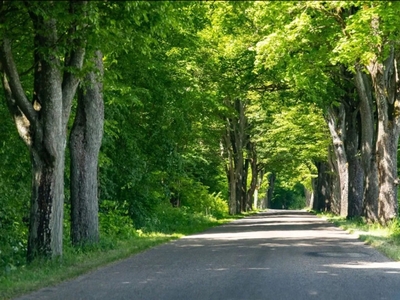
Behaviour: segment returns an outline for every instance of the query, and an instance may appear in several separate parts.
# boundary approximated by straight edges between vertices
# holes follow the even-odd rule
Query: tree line
[[[66,229],[73,246],[98,243],[103,220],[98,217],[117,213],[133,221],[135,228],[155,228],[165,206],[216,217],[267,207],[301,208],[307,206],[319,210],[329,210],[346,217],[364,216],[368,221],[386,224],[397,217],[397,155],[399,130],[398,15],[399,4],[395,2],[352,1],[338,2],[303,1],[295,2],[179,2],[115,1],[97,2],[72,0],[50,2],[0,1],[0,69],[2,76],[0,111],[2,117],[0,157],[3,166],[0,172],[0,239],[4,252],[26,251],[28,259],[62,256]]]

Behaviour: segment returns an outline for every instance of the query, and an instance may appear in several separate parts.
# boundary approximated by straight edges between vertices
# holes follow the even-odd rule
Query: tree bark
[[[347,126],[346,127],[346,140],[345,145],[348,162],[349,189],[348,200],[348,217],[358,217],[362,215],[363,209],[364,174],[361,164],[361,157],[358,155],[360,150],[359,147],[359,134],[360,130],[359,121],[359,110],[354,105],[353,101],[349,101],[348,105],[346,105]]]
[[[304,188],[304,192],[306,200],[306,207],[310,209],[313,209],[314,199],[314,193],[312,189],[311,191],[306,188]],[[314,183],[311,184],[314,185]]]
[[[250,210],[252,210],[254,205],[254,208],[257,208],[257,202],[255,199],[255,194],[257,190],[258,180],[258,170],[257,157],[257,153],[255,147],[255,146],[252,142],[248,142],[248,153],[249,157],[248,159],[250,164],[251,170],[251,179],[250,186],[247,192],[247,205]]]
[[[397,151],[400,122],[400,116],[399,101],[396,97],[397,89],[399,85],[398,73],[394,50],[395,49],[391,48],[389,57],[382,64],[376,60],[370,62],[367,68],[371,76],[376,98],[378,121],[376,147],[376,160],[378,175],[379,192],[378,197],[378,218],[380,223],[385,225],[397,216],[398,212],[397,187]]]
[[[228,169],[230,197],[230,203],[229,201],[230,211],[232,211],[234,206],[236,210],[235,214],[247,210],[247,182],[248,164],[244,157],[244,151],[248,142],[247,125],[247,119],[245,115],[245,105],[241,100],[237,99],[232,103],[228,100],[226,101],[226,105],[231,108],[234,112],[232,116],[226,119],[226,133],[224,137],[225,146],[228,153],[229,164]],[[233,197],[235,197],[235,204],[232,202],[234,201]]]
[[[316,211],[330,211],[331,201],[331,181],[330,168],[328,162],[318,162],[316,164],[318,172],[318,176],[315,180],[314,187],[314,199],[312,208]]]
[[[99,237],[98,214],[98,157],[103,134],[104,114],[104,107],[102,93],[102,78],[103,70],[102,55],[100,51],[97,51],[94,59],[96,71],[91,71],[86,77],[84,83],[78,90],[78,102],[77,111],[70,137],[71,169],[71,238],[74,245],[90,244],[98,242]]]
[[[270,208],[271,206],[274,190],[275,182],[276,178],[276,174],[274,173],[270,173],[268,176],[268,183],[269,183],[266,197],[267,201],[266,202],[266,208]]]
[[[229,187],[229,199],[228,203],[229,209],[229,215],[233,215],[237,213],[236,192],[236,180],[234,164],[233,151],[230,141],[230,125],[228,119],[227,122],[225,133],[223,139],[225,146],[228,158],[228,163],[226,169],[227,176]]]
[[[328,178],[329,182],[330,195],[328,203],[326,203],[326,211],[330,211],[336,214],[340,214],[341,193],[340,180],[338,174],[339,173],[338,168],[337,159],[332,145],[329,148],[328,154],[329,174],[330,174]]]
[[[377,165],[376,163],[375,148],[376,135],[375,130],[375,120],[373,112],[373,106],[374,106],[371,88],[371,83],[368,77],[362,70],[361,66],[357,65],[356,68],[355,81],[357,90],[360,100],[361,135],[361,164],[365,174],[364,183],[364,191],[363,196],[364,200],[363,207],[363,214],[368,221],[374,222],[378,220],[378,197],[379,191]]]
[[[344,144],[345,136],[345,120],[346,116],[344,106],[342,103],[338,111],[331,107],[328,112],[327,116],[327,120],[329,129],[332,139],[333,143],[333,147],[336,158],[338,175],[340,184],[340,207],[339,209],[340,215],[346,217],[348,212],[348,184],[349,180],[348,169],[348,164],[347,157]]]

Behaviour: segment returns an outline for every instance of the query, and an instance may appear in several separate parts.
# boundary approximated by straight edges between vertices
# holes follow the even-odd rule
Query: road
[[[391,261],[353,236],[306,212],[283,210],[272,210],[249,217],[156,247],[119,262],[53,287],[43,289],[18,299],[165,299],[171,300],[184,299],[193,300],[218,299],[288,299],[292,300],[311,299],[374,299],[400,299],[400,263]]]

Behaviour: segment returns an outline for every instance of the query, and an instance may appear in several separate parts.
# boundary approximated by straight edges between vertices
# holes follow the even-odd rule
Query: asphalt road
[[[198,300],[213,299],[288,299],[292,300],[311,299],[374,299],[400,299],[400,263],[393,262],[375,250],[365,245],[355,237],[312,215],[301,211],[273,210],[227,224],[207,231],[203,233],[190,236],[156,247],[119,262],[53,287],[44,289],[18,299],[179,299]]]

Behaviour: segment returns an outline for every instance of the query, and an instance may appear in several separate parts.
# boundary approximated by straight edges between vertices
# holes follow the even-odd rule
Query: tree
[[[85,78],[78,90],[78,101],[77,110],[70,136],[71,171],[71,235],[72,243],[76,245],[91,243],[96,243],[99,238],[98,213],[98,178],[97,174],[98,166],[98,157],[102,139],[104,118],[104,107],[102,91],[103,87],[102,81],[103,71],[102,52],[96,51],[94,59],[95,68]]]
[[[83,22],[86,21],[84,12],[87,2],[54,2],[44,7],[39,3],[35,2],[16,3],[3,1],[0,5],[0,11],[2,28],[1,43],[1,70],[3,74],[3,88],[6,94],[6,101],[15,120],[18,131],[30,150],[32,169],[32,189],[30,223],[28,246],[28,259],[31,260],[39,256],[50,257],[62,255],[63,203],[64,199],[64,158],[66,139],[66,127],[71,109],[71,105],[79,80],[77,72],[82,66],[84,54],[84,41],[82,34]],[[13,47],[17,47],[21,42],[31,51],[33,67],[28,70],[32,72],[32,83],[33,93],[27,93],[23,87],[21,77],[22,73],[18,71],[17,64],[14,58]],[[28,16],[31,22],[20,27],[26,30],[27,36],[21,31],[16,36],[12,24],[15,19],[20,20]],[[33,37],[33,44],[25,42],[31,33]],[[28,94],[32,94],[32,101],[27,98]]]
[[[398,19],[396,13],[398,6],[396,2],[362,3],[350,2],[336,9],[340,11],[353,8],[354,14],[343,19],[338,18],[342,28],[342,32],[335,49],[337,60],[345,64],[356,73],[356,81],[360,97],[361,119],[363,130],[362,153],[364,170],[366,174],[365,195],[365,214],[368,220],[385,224],[398,215],[397,190],[397,154],[398,138],[400,126],[399,107],[397,96],[398,79],[396,62],[399,50],[396,45],[399,37],[396,31]],[[376,121],[372,112],[375,106],[377,116]],[[367,73],[371,80],[364,76],[363,72]]]

